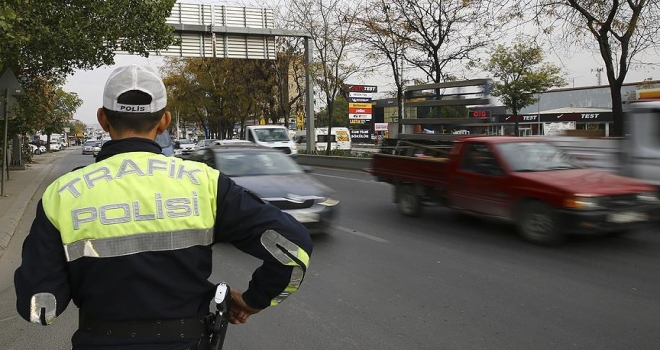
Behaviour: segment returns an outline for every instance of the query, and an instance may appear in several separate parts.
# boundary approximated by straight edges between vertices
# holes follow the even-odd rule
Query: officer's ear
[[[163,115],[157,126],[157,134],[161,134],[166,130],[167,130],[171,122],[171,113],[167,110]]]
[[[110,128],[110,124],[109,123],[106,115],[103,108],[98,108],[97,113],[97,119],[100,125],[105,132],[109,132]]]

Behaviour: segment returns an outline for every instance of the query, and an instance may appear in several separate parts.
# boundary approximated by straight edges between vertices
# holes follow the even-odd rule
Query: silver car
[[[321,183],[308,173],[310,171],[298,165],[292,157],[276,149],[238,143],[231,145],[217,145],[198,150],[191,156],[191,160],[201,161],[219,170],[226,175],[232,178],[234,182],[256,194],[263,200],[276,206],[296,219],[301,223],[312,233],[320,233],[327,232],[337,217],[339,202],[334,195],[334,191]]]
[[[91,154],[95,153],[93,151],[94,147],[98,142],[99,141],[91,140],[85,142],[82,147],[82,154],[84,155]]]

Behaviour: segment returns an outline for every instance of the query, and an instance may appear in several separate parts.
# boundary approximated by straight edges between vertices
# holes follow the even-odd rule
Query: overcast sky
[[[76,92],[84,102],[73,117],[87,124],[96,124],[96,111],[102,104],[102,95],[105,82],[112,71],[117,67],[130,64],[143,64],[153,66],[157,68],[163,64],[164,58],[155,56],[148,58],[118,54],[115,58],[116,65],[112,66],[107,66],[88,71],[79,71],[67,79],[64,89],[69,92]],[[556,54],[546,52],[546,60],[554,63],[562,67],[568,82],[567,87],[597,86],[597,68],[605,68],[599,55],[590,53],[576,54],[570,57],[560,57]],[[660,81],[660,56],[653,56],[645,58],[645,62],[653,63],[642,69],[632,69],[627,73],[626,82],[638,82],[650,77]],[[378,86],[379,91],[393,90],[392,81],[380,74],[372,74],[368,76],[356,76],[349,82]],[[601,75],[602,85],[608,84],[604,70]],[[484,74],[481,76],[473,76],[469,78],[483,78],[488,75]],[[221,3],[214,1],[203,1],[207,3]]]

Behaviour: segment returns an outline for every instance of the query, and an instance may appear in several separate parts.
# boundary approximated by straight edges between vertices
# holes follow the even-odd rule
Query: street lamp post
[[[541,129],[540,112],[540,107],[541,97],[541,93],[538,93],[537,106],[537,134],[540,135],[541,135]]]

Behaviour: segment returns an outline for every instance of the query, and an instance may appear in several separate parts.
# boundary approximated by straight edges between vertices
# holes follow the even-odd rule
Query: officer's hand
[[[252,315],[257,313],[262,310],[260,309],[253,308],[247,305],[243,299],[241,292],[231,289],[232,301],[230,310],[229,315],[229,322],[233,324],[241,324],[247,322],[247,319]]]

